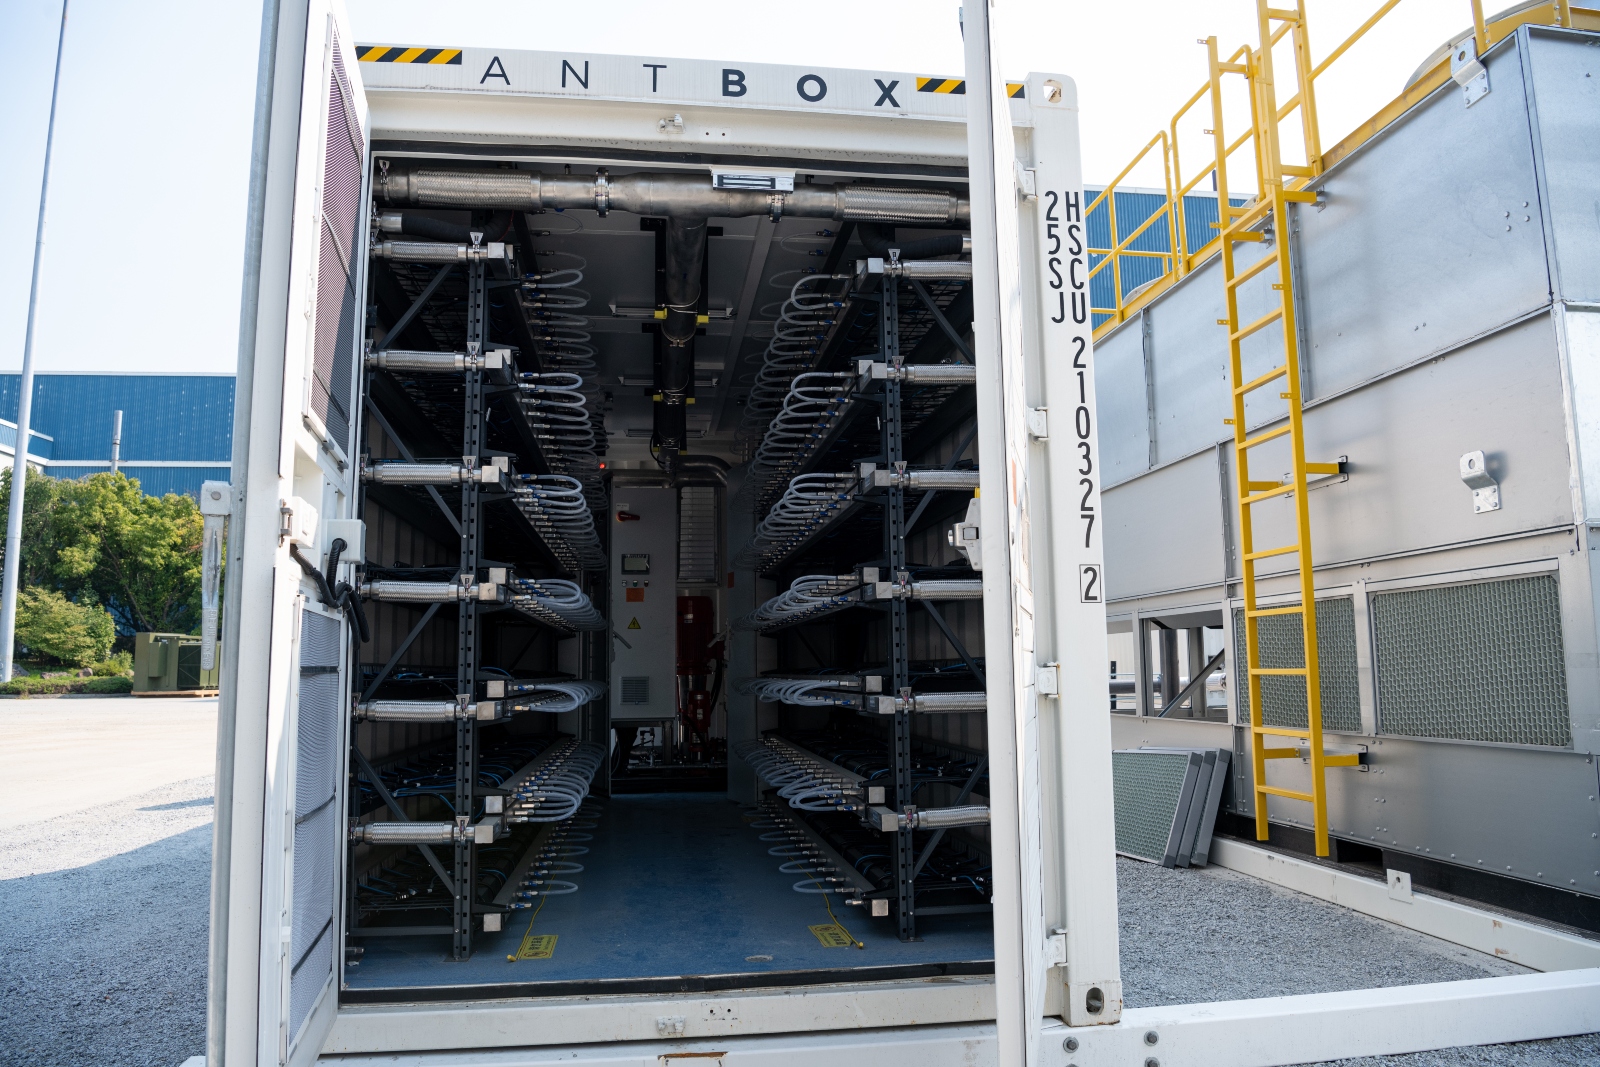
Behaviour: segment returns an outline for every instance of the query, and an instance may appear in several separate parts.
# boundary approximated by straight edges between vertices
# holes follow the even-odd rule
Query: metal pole
[[[120,449],[122,436],[123,410],[117,408],[114,412],[113,425],[113,434],[110,465],[110,472],[115,475],[118,471],[120,462]]]
[[[12,680],[16,605],[20,566],[20,544],[26,486],[28,437],[30,432],[33,373],[33,342],[42,254],[45,239],[46,215],[54,127],[69,0],[63,0],[62,14],[48,123],[37,225],[18,404],[17,431],[12,477],[12,488],[5,544],[3,586],[0,590],[0,682]]]

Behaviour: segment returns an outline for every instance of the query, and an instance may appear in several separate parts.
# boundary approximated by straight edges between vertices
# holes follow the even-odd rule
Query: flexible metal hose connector
[[[948,191],[871,185],[801,186],[790,192],[715,189],[708,175],[649,173],[595,177],[545,175],[530,171],[460,171],[427,169],[405,174],[388,174],[379,180],[376,194],[385,201],[429,206],[490,208],[529,211],[554,208],[589,208],[604,212],[612,210],[667,217],[709,217],[788,216],[927,225],[952,225],[970,220],[969,201]]]
[[[369,823],[351,828],[351,840],[358,843],[398,845],[407,844],[430,844],[447,845],[453,843],[457,836],[457,825],[453,823],[424,823],[395,821]]]

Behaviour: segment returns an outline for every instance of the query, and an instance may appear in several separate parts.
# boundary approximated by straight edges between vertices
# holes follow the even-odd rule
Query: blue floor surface
[[[604,801],[586,855],[574,857],[586,870],[569,878],[581,887],[576,893],[548,898],[531,932],[558,935],[552,959],[510,961],[528,929],[530,911],[511,913],[505,932],[478,936],[471,960],[447,961],[448,938],[367,939],[362,963],[345,971],[349,991],[787,972],[988,961],[993,959],[991,920],[988,914],[928,917],[919,922],[920,942],[900,943],[890,918],[873,919],[831,897],[835,914],[865,949],[824,947],[808,927],[831,922],[822,895],[797,893],[791,888],[799,876],[776,870],[786,859],[767,854],[775,842],[759,840],[766,828],[753,828],[744,808],[721,794],[620,795]]]

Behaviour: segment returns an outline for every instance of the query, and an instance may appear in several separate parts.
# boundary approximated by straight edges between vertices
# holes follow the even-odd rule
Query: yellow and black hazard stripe
[[[460,65],[462,61],[462,49],[357,45],[359,62],[435,64],[439,65]]]
[[[964,79],[951,78],[917,77],[917,92],[937,93],[955,95],[965,95],[966,83]],[[1007,97],[1012,98],[1025,98],[1025,88],[1024,83],[1007,82]]]

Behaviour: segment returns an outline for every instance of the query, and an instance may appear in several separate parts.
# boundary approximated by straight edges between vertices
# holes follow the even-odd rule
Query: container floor
[[[809,927],[832,922],[821,895],[793,891],[798,876],[776,870],[785,859],[768,855],[771,846],[744,816],[745,808],[719,793],[617,795],[604,802],[585,855],[571,857],[585,866],[584,872],[566,877],[581,886],[576,893],[549,897],[533,922],[530,933],[557,937],[551,958],[509,962],[530,929],[530,911],[512,913],[503,932],[481,936],[469,961],[449,961],[447,937],[367,938],[362,963],[345,970],[347,999],[367,999],[362,992],[427,987],[496,986],[548,983],[567,988],[576,983],[739,974],[767,976],[763,982],[781,982],[785,973],[989,963],[993,957],[990,915],[930,916],[919,923],[920,942],[900,943],[889,918],[872,919],[832,898],[834,915],[866,948],[825,947]],[[961,968],[966,973],[987,971],[982,966]]]

